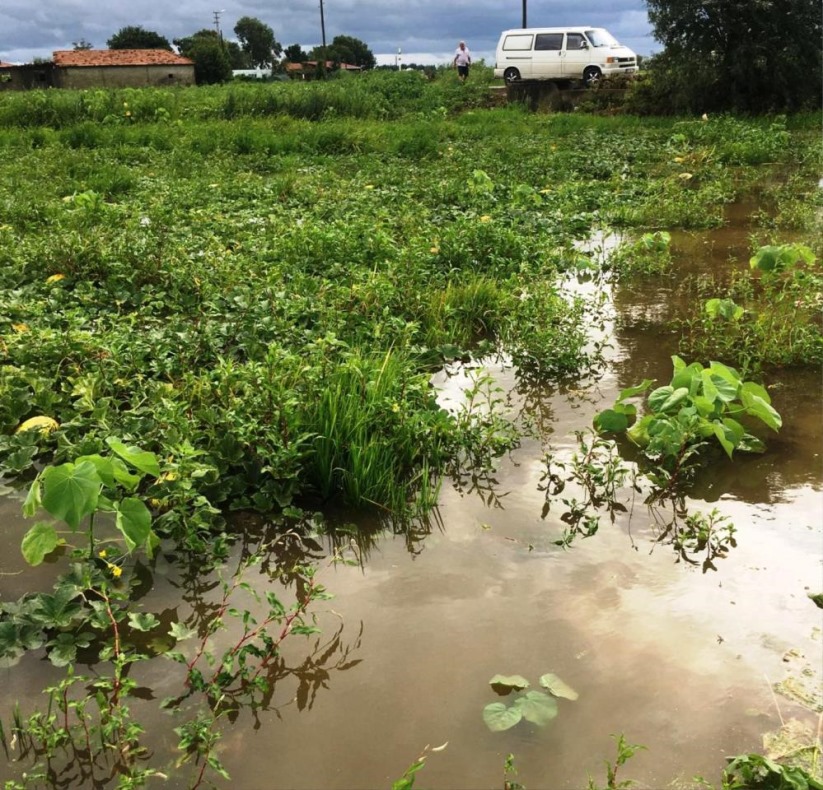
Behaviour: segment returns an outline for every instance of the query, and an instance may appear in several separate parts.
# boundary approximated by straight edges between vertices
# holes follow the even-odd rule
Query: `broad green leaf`
[[[743,307],[739,306],[731,299],[724,299],[715,298],[708,300],[705,304],[705,309],[708,315],[714,318],[721,318],[728,321],[737,321],[742,317],[745,311]]]
[[[552,695],[572,700],[578,699],[579,694],[556,675],[552,673],[542,675],[539,681],[540,685],[548,690]]]
[[[720,423],[714,423],[714,433],[727,455],[731,460],[735,448],[735,444],[729,431]]]
[[[616,402],[619,403],[627,399],[643,393],[654,383],[654,380],[649,379],[645,379],[642,383],[622,390],[619,395]]]
[[[530,691],[515,701],[512,707],[518,709],[526,720],[540,726],[545,726],[556,717],[558,710],[556,700],[542,692],[534,691]]]
[[[769,427],[776,431],[782,427],[782,419],[779,413],[767,402],[758,396],[746,391],[741,391],[741,401],[745,407],[746,413],[759,419]]]
[[[714,389],[715,398],[725,403],[730,403],[737,399],[740,384],[727,379],[714,373],[709,373],[709,378]],[[708,395],[706,383],[704,378],[704,394]]]
[[[702,417],[707,417],[715,413],[715,404],[714,400],[702,395],[694,395],[692,398],[692,403]]]
[[[138,546],[144,545],[149,537],[151,530],[151,513],[142,501],[133,497],[122,500],[117,506],[116,525],[125,538],[128,549],[132,551]]]
[[[695,394],[697,390],[696,380],[699,383],[703,369],[701,363],[692,363],[677,370],[671,381],[671,386],[676,389],[684,387],[688,389],[690,394]]]
[[[55,467],[49,467],[42,474],[43,487],[42,498],[43,507],[53,516],[66,522],[73,530],[77,530],[81,520],[95,511],[102,483],[94,465],[88,461],[78,464],[68,463]]]
[[[178,641],[182,641],[193,637],[197,635],[197,629],[190,628],[183,623],[179,622],[174,622],[171,626],[168,634]]]
[[[655,419],[653,415],[647,415],[642,418],[626,431],[626,436],[636,445],[642,448],[648,446],[650,439],[649,432],[649,428]]]
[[[129,491],[135,491],[143,476],[131,473],[125,463],[119,458],[111,458],[113,474],[116,481]]]
[[[62,542],[52,524],[40,522],[30,528],[23,538],[21,545],[21,551],[26,561],[32,566],[36,566],[42,563],[45,556],[54,550]]]
[[[767,404],[771,404],[771,399],[767,390],[757,383],[750,381],[742,383],[741,390],[741,398],[743,397],[743,393],[759,397]]]
[[[710,364],[709,369],[715,375],[734,385],[736,390],[742,382],[738,373],[735,369],[713,360]]]
[[[731,433],[733,442],[736,448],[745,435],[746,432],[744,427],[737,421],[731,418],[723,418],[723,424],[727,430]]]
[[[483,711],[483,719],[489,729],[494,732],[504,731],[514,726],[520,721],[523,716],[521,710],[515,707],[508,708],[504,703],[496,702],[486,706]]]
[[[488,682],[492,687],[497,686],[510,689],[521,690],[528,688],[530,684],[528,680],[519,675],[505,676],[497,674]]]
[[[773,270],[778,267],[778,262],[780,255],[781,247],[776,245],[769,245],[760,248],[756,254],[750,260],[750,268],[768,272]]]
[[[23,505],[23,513],[24,517],[30,518],[34,516],[41,506],[41,483],[39,475],[32,483],[29,490]]]
[[[48,656],[52,664],[57,667],[62,667],[75,662],[78,647],[87,647],[90,643],[92,635],[88,633],[83,633],[78,635],[63,632],[57,635],[56,638],[47,643],[50,648]]]
[[[129,624],[131,628],[138,631],[145,632],[152,630],[160,624],[160,620],[152,613],[129,613],[128,616]]]
[[[613,409],[606,409],[594,417],[593,424],[595,428],[598,432],[606,432],[619,433],[625,431],[629,426],[629,420],[628,416]]]
[[[651,392],[648,399],[648,405],[651,410],[657,414],[660,410],[660,406],[674,393],[674,387],[667,385],[658,388]]]
[[[84,617],[83,608],[75,599],[76,595],[70,588],[59,587],[53,595],[43,594],[38,595],[36,609],[31,616],[32,620],[49,628],[65,628],[71,626],[75,621]]]
[[[111,459],[105,458],[97,454],[92,455],[82,456],[75,459],[75,463],[79,463],[87,461],[93,464],[104,485],[109,486],[114,486],[114,478]]]
[[[656,411],[665,412],[673,411],[680,407],[689,396],[689,391],[687,387],[678,387],[672,392],[666,400],[662,402]]]
[[[116,438],[110,437],[105,440],[110,449],[114,452],[121,458],[135,468],[144,473],[159,477],[160,473],[159,465],[156,457],[153,453],[142,450],[135,446],[128,446]]]
[[[766,446],[762,440],[748,433],[743,436],[737,448],[741,451],[752,453],[764,453],[766,449]]]

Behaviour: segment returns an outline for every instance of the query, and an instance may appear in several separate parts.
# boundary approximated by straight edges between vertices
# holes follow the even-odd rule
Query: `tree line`
[[[284,47],[277,41],[273,29],[258,18],[245,16],[238,20],[233,29],[237,40],[227,40],[216,30],[204,28],[188,36],[170,40],[161,34],[138,25],[123,27],[107,40],[108,49],[162,49],[178,53],[194,61],[197,83],[217,83],[230,79],[233,70],[262,69],[282,70],[286,62],[303,63],[310,61],[337,64],[348,64],[367,69],[376,67],[376,58],[366,43],[352,36],[342,35],[335,36],[330,45],[315,47],[307,52],[297,43]],[[91,43],[82,39],[74,44],[74,49],[92,49]]]

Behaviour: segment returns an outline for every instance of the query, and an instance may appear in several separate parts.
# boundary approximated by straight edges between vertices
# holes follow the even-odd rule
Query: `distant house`
[[[18,65],[7,63],[0,63],[0,91],[7,90],[23,90],[39,88],[47,88],[53,86],[53,64],[49,62],[32,64]]]
[[[289,62],[285,64],[286,73],[291,77],[297,79],[312,79],[316,77],[320,69],[324,66],[326,72],[331,72],[336,70],[357,73],[363,71],[362,67],[344,63],[337,63],[329,60],[322,64],[318,61],[308,61],[300,63],[296,63]]]
[[[65,88],[124,87],[135,87],[177,85],[194,85],[194,61],[169,51],[160,49],[134,49],[130,50],[81,50],[57,51],[53,52],[54,86]]]

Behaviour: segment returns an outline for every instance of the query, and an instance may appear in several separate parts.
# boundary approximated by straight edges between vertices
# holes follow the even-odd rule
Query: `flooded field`
[[[513,753],[519,781],[529,788],[583,788],[589,776],[604,784],[604,761],[615,759],[614,735],[645,746],[622,771],[645,788],[691,787],[697,774],[717,785],[726,756],[763,749],[762,736],[794,718],[817,728],[822,658],[820,613],[806,594],[821,592],[823,524],[823,396],[819,372],[772,371],[766,380],[785,425],[763,456],[743,457],[704,469],[687,505],[690,512],[717,512],[734,522],[734,537],[705,569],[702,554],[687,557],[674,548],[640,494],[620,491],[626,509],[602,515],[597,533],[562,547],[564,499],[574,495],[573,485],[554,497],[545,491],[546,454],[568,464],[579,449],[576,432],[588,430],[596,413],[613,402],[619,391],[646,378],[669,381],[674,341],[664,323],[678,312],[682,277],[746,257],[746,212],[731,212],[727,228],[672,239],[677,276],[635,286],[607,285],[603,333],[609,340],[604,369],[589,381],[566,388],[537,388],[524,384],[506,361],[489,361],[485,368],[503,392],[509,416],[530,420],[537,429],[489,475],[444,483],[434,517],[409,536],[382,533],[378,525],[338,514],[334,520],[373,535],[359,550],[359,565],[322,564],[317,578],[337,597],[322,607],[320,635],[286,641],[281,660],[272,666],[273,697],[258,711],[240,710],[218,745],[219,756],[237,788],[388,788],[427,746],[445,748],[428,756],[417,785],[433,789],[501,787],[506,756]],[[559,699],[557,717],[545,728],[524,721],[504,732],[490,732],[483,721],[483,706],[500,700],[488,682],[497,673],[523,675],[535,689],[545,673],[555,673],[580,694],[577,700]],[[218,599],[214,581],[184,574],[160,553],[134,608],[192,624]],[[174,693],[180,677],[174,664],[153,661],[134,667],[140,688],[132,710],[148,718],[148,742],[161,763],[173,761],[173,719],[147,703]],[[17,499],[5,499],[1,587],[5,599],[50,582],[53,566],[46,564],[20,577],[17,546],[24,529]],[[17,666],[0,670],[4,688],[14,688],[23,705],[61,672],[29,655]],[[457,366],[434,377],[443,403],[458,401],[473,371]],[[55,786],[80,786],[71,766],[54,780]],[[245,580],[265,593],[268,577],[254,569]],[[330,546],[318,538],[315,556],[327,554]],[[788,695],[773,688],[789,677]],[[17,772],[13,765],[0,772],[4,778]],[[576,283],[578,293],[595,287]]]

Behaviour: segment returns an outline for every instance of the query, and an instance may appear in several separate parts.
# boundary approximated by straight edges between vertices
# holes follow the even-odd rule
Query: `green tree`
[[[195,79],[198,84],[212,84],[224,82],[230,80],[232,76],[232,67],[227,48],[215,30],[203,29],[190,36],[174,40],[174,44],[178,47],[180,54],[193,60],[195,65]]]
[[[820,77],[823,60],[820,44],[822,28],[819,0],[647,0],[649,16],[656,37],[666,48],[655,64],[661,91],[677,91],[673,98],[693,110],[730,109],[758,112],[796,108],[820,104]]]
[[[73,51],[84,51],[93,49],[93,44],[82,37],[79,41],[73,42]]]
[[[253,67],[249,56],[243,51],[238,43],[234,41],[223,41],[232,69],[235,70],[251,69]]]
[[[292,63],[305,63],[309,58],[308,53],[305,52],[298,43],[290,45],[283,50],[283,55],[285,59]]]
[[[265,68],[273,65],[278,57],[282,52],[282,48],[275,38],[274,32],[271,27],[256,18],[245,16],[238,20],[234,28],[234,32],[240,43],[240,47],[248,57],[252,66],[256,68]]]
[[[172,51],[172,47],[168,39],[156,32],[147,30],[140,26],[127,26],[122,28],[106,41],[109,49],[160,49]]]
[[[376,58],[366,43],[354,37],[343,35],[334,36],[330,46],[326,47],[326,59],[332,60],[338,63],[344,63],[370,69],[376,67]],[[318,52],[322,52],[322,48],[317,48]]]

